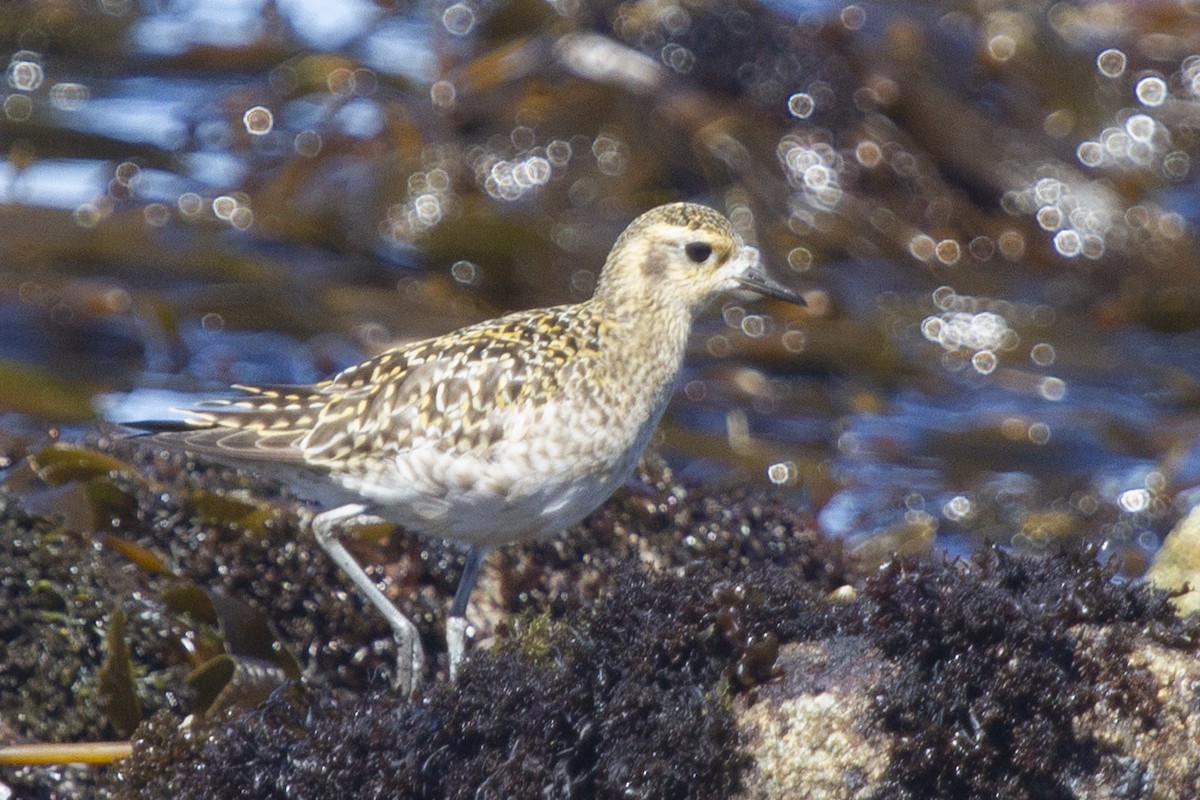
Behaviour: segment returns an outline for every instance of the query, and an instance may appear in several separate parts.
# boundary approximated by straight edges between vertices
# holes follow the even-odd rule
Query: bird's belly
[[[515,449],[505,459],[431,448],[405,452],[374,474],[336,476],[341,486],[379,504],[375,512],[402,525],[407,530],[475,544],[497,545],[523,538],[554,534],[578,522],[607,499],[632,471],[643,448],[632,445],[613,454],[578,449],[551,455],[537,448]]]

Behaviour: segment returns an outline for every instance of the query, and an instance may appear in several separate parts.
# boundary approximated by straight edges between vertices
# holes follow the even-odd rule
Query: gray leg
[[[476,583],[481,568],[490,548],[473,544],[468,551],[466,562],[447,620],[447,644],[449,659],[449,676],[451,683],[456,680],[458,668],[464,656],[465,644],[465,634],[468,623],[465,616],[471,593]]]
[[[337,530],[341,523],[351,519],[366,516],[367,507],[359,504],[348,504],[318,514],[313,518],[312,525],[317,541],[331,558],[354,583],[362,594],[384,617],[392,628],[398,649],[396,687],[409,695],[424,676],[424,655],[417,630],[413,623],[404,616],[376,585],[341,542]]]

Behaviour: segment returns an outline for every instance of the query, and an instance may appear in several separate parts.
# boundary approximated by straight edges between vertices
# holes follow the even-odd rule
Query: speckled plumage
[[[392,348],[321,383],[304,387],[242,386],[239,399],[203,401],[190,411],[189,430],[159,434],[159,440],[229,461],[265,462],[303,472],[312,497],[326,504],[361,504],[410,530],[490,548],[522,537],[552,534],[578,521],[606,499],[632,470],[667,405],[695,315],[718,293],[741,286],[800,302],[797,295],[768,280],[759,267],[757,250],[746,246],[724,217],[701,205],[678,203],[650,210],[632,223],[615,242],[592,298],[579,304],[517,312],[427,340]],[[455,609],[465,611],[465,596]]]

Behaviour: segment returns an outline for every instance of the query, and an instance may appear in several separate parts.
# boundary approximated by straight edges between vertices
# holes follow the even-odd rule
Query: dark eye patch
[[[684,250],[689,259],[698,264],[706,261],[712,253],[712,246],[706,242],[694,241],[686,244]]]

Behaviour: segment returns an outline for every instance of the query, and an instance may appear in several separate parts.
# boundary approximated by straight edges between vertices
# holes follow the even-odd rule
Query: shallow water
[[[8,64],[0,116],[0,449],[10,462],[40,443],[51,425],[74,437],[89,429],[97,398],[116,392],[159,403],[161,391],[213,391],[233,382],[311,382],[398,339],[416,339],[511,309],[586,298],[611,240],[637,212],[668,199],[698,199],[722,208],[761,246],[778,277],[806,289],[807,311],[731,296],[698,325],[691,359],[658,445],[693,479],[772,482],[829,532],[856,541],[935,541],[956,552],[986,538],[1036,550],[1075,536],[1098,540],[1135,575],[1175,521],[1194,504],[1200,476],[1200,274],[1196,267],[1196,129],[1200,114],[1200,56],[1189,52],[1200,18],[1175,5],[1053,7],[1046,12],[962,3],[869,5],[514,2],[494,7],[462,2],[411,7],[349,0],[149,4],[103,0],[92,4],[28,3],[6,10],[0,31]]]

